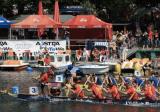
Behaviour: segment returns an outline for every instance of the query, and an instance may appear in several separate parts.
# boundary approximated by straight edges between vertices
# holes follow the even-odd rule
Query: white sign
[[[1,49],[2,47],[3,51],[7,51],[10,48],[12,48],[15,53],[21,53],[26,51],[30,51],[31,52],[34,54],[35,54],[42,51],[46,48],[48,49],[48,52],[53,53],[57,51],[58,50],[66,51],[66,40],[53,41],[49,40],[19,40],[15,41],[11,40],[13,41],[9,40],[1,40],[0,43],[0,47]]]
[[[56,75],[55,83],[56,82],[63,82],[64,80],[64,79],[63,75]]]
[[[95,42],[95,46],[104,46],[108,47],[108,42]]]
[[[140,77],[141,77],[141,73],[139,71],[135,71],[134,74],[135,76]]]
[[[29,87],[29,94],[32,95],[38,95],[39,94],[38,87]]]

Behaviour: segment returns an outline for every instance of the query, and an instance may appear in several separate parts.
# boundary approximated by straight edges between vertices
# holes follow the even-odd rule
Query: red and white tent
[[[55,3],[53,8],[54,8],[53,18],[54,20],[55,21],[60,24],[61,24],[60,14],[59,9],[59,7],[58,0],[55,0]],[[54,28],[54,32],[56,33],[56,39],[58,39],[59,33],[58,26],[55,30]]]
[[[54,28],[58,26],[60,24],[56,22],[53,20],[53,19],[46,15],[31,15],[29,16],[25,19],[18,23],[14,24],[11,25],[11,28],[21,28],[25,29],[32,28]]]
[[[42,0],[39,0],[38,9],[38,15],[43,15],[43,7]],[[37,34],[38,32],[38,37],[40,37],[44,32],[44,28],[42,28],[38,29],[38,30]]]
[[[108,23],[105,22],[101,20],[93,15],[78,15],[73,18],[67,21],[63,24],[63,27],[70,28],[108,28],[112,27],[112,24]]]
[[[65,22],[64,23],[62,26],[63,28],[67,28],[71,29],[69,30],[71,34],[71,37],[75,35],[76,34],[80,34],[75,36],[77,37],[75,38],[86,38],[90,36],[95,36],[95,38],[103,37],[101,39],[109,38],[110,40],[112,37],[112,24],[108,23],[105,22],[96,17],[97,16],[91,15],[78,15]]]

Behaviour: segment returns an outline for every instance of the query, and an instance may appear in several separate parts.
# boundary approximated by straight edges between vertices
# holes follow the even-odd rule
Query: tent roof
[[[12,24],[11,27],[14,28],[52,28],[58,26],[56,25],[60,25],[48,16],[46,15],[31,15],[29,16],[20,22],[15,24]]]
[[[0,28],[9,28],[11,24],[12,24],[14,23],[10,21],[3,17],[0,17]]]
[[[64,21],[63,27],[66,28],[107,28],[105,27],[109,28],[112,28],[112,24],[108,23],[105,22],[96,17],[97,16],[91,15],[78,15],[76,16],[65,22]]]
[[[31,15],[19,15],[18,17],[13,19],[12,22],[13,20],[16,24],[17,23],[21,21],[27,17]],[[62,23],[63,23],[68,20],[72,18],[73,17],[75,16],[69,15],[60,15]],[[53,15],[47,15],[51,18],[53,18]]]

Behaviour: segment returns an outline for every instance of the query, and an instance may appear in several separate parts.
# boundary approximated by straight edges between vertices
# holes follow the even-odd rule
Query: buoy
[[[31,67],[27,67],[26,71],[30,74],[34,71],[33,70]]]

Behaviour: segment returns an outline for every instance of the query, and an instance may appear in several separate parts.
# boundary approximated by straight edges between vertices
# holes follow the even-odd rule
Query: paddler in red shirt
[[[128,95],[128,99],[134,101],[136,101],[140,99],[138,94],[136,90],[136,87],[130,84],[126,84],[126,88],[127,88],[126,92],[123,93]]]
[[[109,87],[107,90],[108,93],[112,94],[113,101],[114,100],[120,100],[120,94],[118,88],[115,84],[111,84],[110,82]]]
[[[78,84],[74,84],[73,86],[73,90],[72,91],[74,95],[77,95],[74,97],[82,98],[86,98],[85,94],[84,93],[83,88],[80,88],[82,87]]]
[[[94,97],[97,99],[104,99],[103,95],[102,88],[95,83],[94,84],[93,82],[89,84],[89,90],[90,88],[92,92]]]
[[[49,69],[47,72],[43,72],[40,76],[39,80],[40,84],[41,90],[42,95],[49,95],[50,94],[50,90],[48,86],[49,86],[49,82],[48,84],[49,80],[49,78],[53,75]],[[45,91],[45,87],[47,90],[48,91]],[[47,92],[47,93],[46,94],[46,92]]]
[[[156,93],[156,88],[151,84],[147,81],[145,85],[144,91],[145,99],[151,101],[157,100]]]

